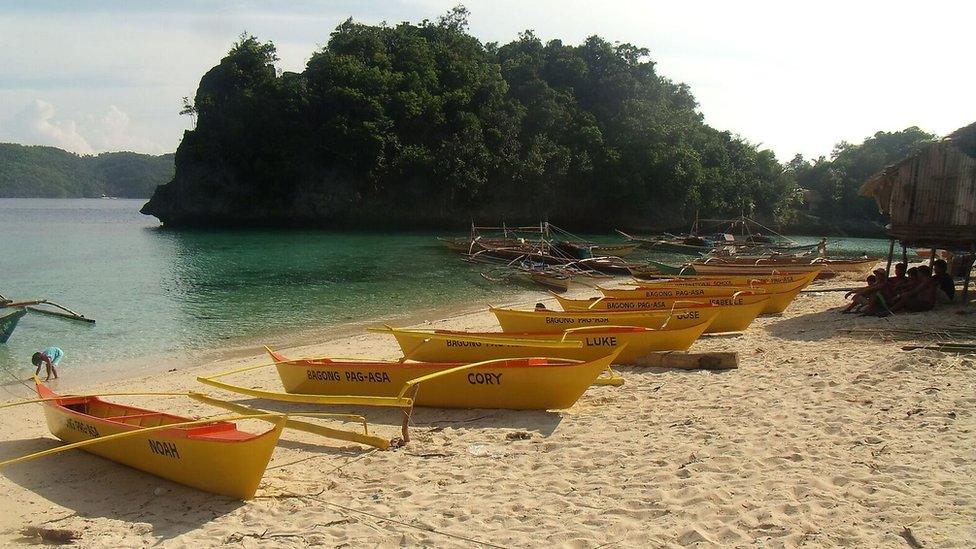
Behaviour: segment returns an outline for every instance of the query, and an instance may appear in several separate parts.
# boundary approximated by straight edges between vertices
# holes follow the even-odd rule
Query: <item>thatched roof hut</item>
[[[922,146],[919,150],[897,163],[887,167],[867,180],[858,191],[860,195],[874,198],[883,214],[890,217],[889,235],[908,246],[937,247],[960,251],[976,251],[976,122],[956,131],[944,139]]]

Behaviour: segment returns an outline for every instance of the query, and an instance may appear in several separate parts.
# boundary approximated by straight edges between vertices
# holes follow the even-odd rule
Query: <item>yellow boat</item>
[[[60,397],[37,380],[36,385],[37,394],[42,399],[45,418],[50,431],[56,437],[69,444],[104,438],[109,440],[84,446],[85,451],[172,481],[205,491],[240,499],[248,499],[254,496],[287,419],[284,415],[275,418],[273,428],[259,435],[238,430],[236,424],[228,421],[197,420],[105,401],[96,396]],[[144,433],[133,433],[141,430],[149,431]]]
[[[769,292],[776,292],[788,290],[799,284],[809,285],[816,277],[816,272],[792,273],[768,275],[745,275],[741,276],[699,275],[679,276],[651,281],[642,280],[632,286],[639,288],[653,289],[678,286],[685,287],[743,287],[763,289]],[[627,297],[629,296],[609,295],[607,297]]]
[[[604,296],[610,298],[632,300],[688,298],[697,299],[731,296],[738,292],[749,292],[769,296],[769,300],[761,314],[781,314],[795,299],[798,294],[812,282],[816,275],[810,273],[805,275],[787,275],[779,277],[760,282],[756,281],[751,285],[671,285],[656,283],[629,288],[600,289]],[[727,279],[715,279],[726,283]],[[732,282],[743,282],[740,280],[732,280]],[[788,279],[782,282],[778,279]]]
[[[591,300],[575,300],[556,296],[564,311],[575,312],[637,313],[645,311],[669,311],[679,306],[686,310],[695,310],[707,308],[717,308],[720,312],[706,330],[707,333],[743,331],[766,307],[771,297],[765,295],[740,293],[730,296],[703,298],[696,300],[634,300],[606,298],[595,298]]]
[[[770,293],[760,289],[736,287],[679,287],[648,290],[641,289],[630,292],[613,292],[617,294],[625,295],[629,293],[635,297],[603,297],[580,300],[567,299],[557,295],[559,303],[564,310],[651,310],[671,308],[675,302],[691,300],[706,301],[715,304],[729,304],[734,298],[748,296],[752,299],[766,298],[765,305],[759,314],[775,314],[783,312],[794,300],[804,285],[798,285],[793,288],[782,292]]]
[[[569,328],[600,326],[633,326],[654,328],[660,330],[684,329],[703,321],[712,320],[704,333],[728,332],[745,330],[765,306],[765,302],[747,305],[715,306],[695,299],[677,304],[673,310],[647,311],[564,311],[536,310],[530,311],[496,308],[490,308],[504,331],[508,333],[525,332],[561,332]]]
[[[300,395],[351,395],[385,398],[402,398],[410,384],[418,388],[412,403],[421,406],[448,408],[551,409],[571,408],[578,399],[616,359],[618,351],[608,350],[602,357],[589,361],[542,358],[525,358],[487,361],[483,363],[387,362],[322,358],[292,360],[269,349],[286,393]]]
[[[582,360],[597,360],[612,350],[619,352],[615,364],[628,364],[655,351],[687,350],[709,325],[712,320],[705,320],[686,328],[671,330],[657,330],[652,328],[628,326],[607,326],[572,328],[562,333],[515,333],[414,330],[388,327],[371,331],[389,333],[395,337],[405,357],[412,360],[427,361],[474,361],[544,355],[549,357]]]

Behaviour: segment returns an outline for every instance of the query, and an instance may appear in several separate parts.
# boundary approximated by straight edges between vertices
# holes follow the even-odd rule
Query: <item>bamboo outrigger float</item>
[[[20,319],[24,317],[28,311],[35,313],[94,324],[95,320],[87,317],[55,302],[45,299],[37,300],[15,301],[0,295],[0,343],[6,343],[16,327]],[[45,308],[50,307],[56,309]]]
[[[602,373],[609,370],[619,351],[591,361],[532,358],[490,360],[465,364],[420,362],[385,362],[348,359],[316,358],[291,359],[268,349],[275,362],[198,378],[201,383],[229,391],[272,400],[315,404],[396,407],[409,411],[414,405],[447,408],[543,409],[561,409],[571,407]],[[274,365],[284,386],[285,393],[242,387],[216,379]],[[612,373],[610,381],[599,384],[619,385],[620,377]]]

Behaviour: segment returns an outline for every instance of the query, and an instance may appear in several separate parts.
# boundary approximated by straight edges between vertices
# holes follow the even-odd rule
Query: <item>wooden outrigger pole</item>
[[[84,315],[57,303],[46,299],[35,300],[17,301],[12,300],[0,295],[0,308],[24,308],[32,312],[73,320],[91,323],[96,323],[94,319],[89,318]],[[40,308],[36,305],[44,305],[54,307],[61,311],[54,311]]]

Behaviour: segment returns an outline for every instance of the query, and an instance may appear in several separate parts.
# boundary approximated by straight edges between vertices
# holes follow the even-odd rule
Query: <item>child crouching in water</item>
[[[64,355],[64,353],[59,347],[51,346],[39,352],[34,353],[31,358],[32,364],[36,366],[35,376],[38,375],[42,364],[46,365],[46,370],[47,376],[45,380],[50,380],[52,374],[55,379],[58,379],[56,367],[60,362]]]

